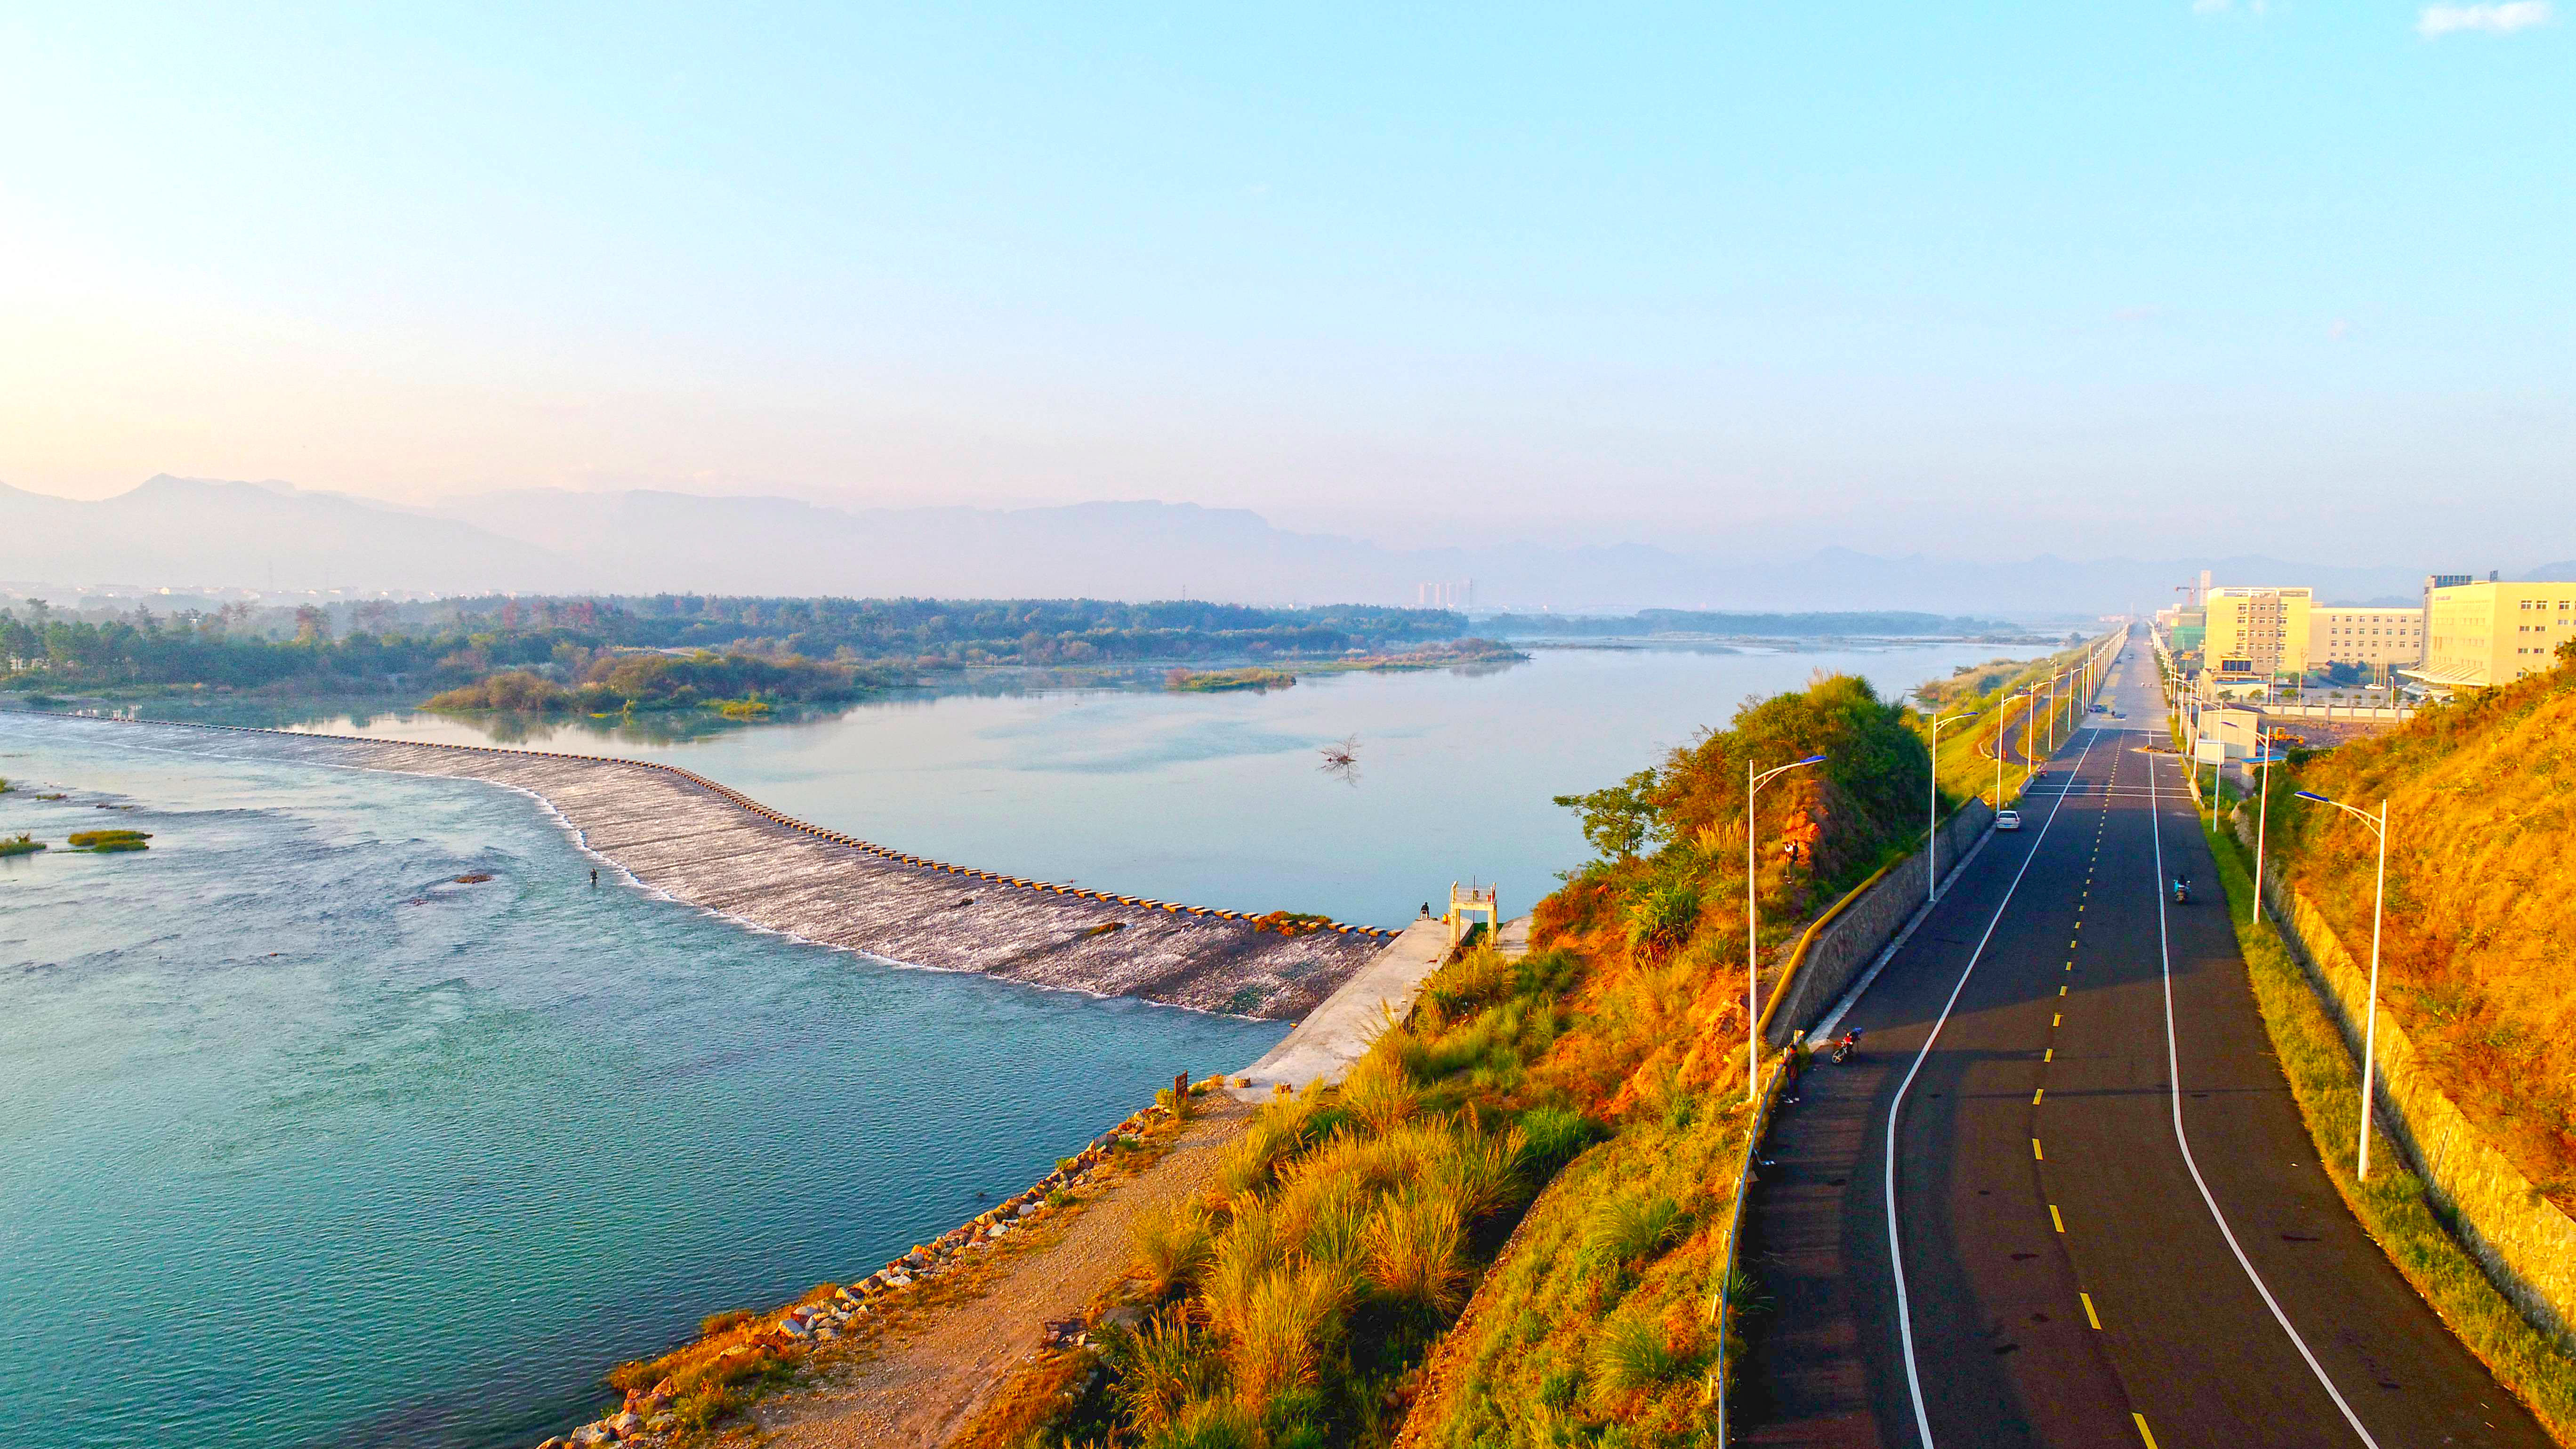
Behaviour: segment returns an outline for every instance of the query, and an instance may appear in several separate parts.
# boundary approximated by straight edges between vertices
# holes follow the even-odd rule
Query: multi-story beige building
[[[2311,635],[2312,589],[2302,588],[2217,587],[2205,591],[2206,634],[2202,646],[2206,669],[2219,678],[2300,678],[2307,672]]]
[[[2507,683],[2554,667],[2557,646],[2576,637],[2576,583],[2514,583],[2479,581],[2430,589],[2425,624],[2426,647],[2421,664],[2400,672],[2438,694]]]
[[[2417,664],[2423,657],[2424,609],[2416,607],[2367,607],[2312,604],[2308,612],[2310,631],[2307,653],[2308,668],[2320,668],[2338,663],[2364,666],[2386,679],[2390,670]]]

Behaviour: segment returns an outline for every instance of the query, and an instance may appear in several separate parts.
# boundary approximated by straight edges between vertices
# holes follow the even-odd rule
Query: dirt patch
[[[841,1449],[845,1446],[934,1446],[952,1439],[1042,1356],[1048,1324],[1077,1318],[1132,1262],[1131,1227],[1143,1215],[1177,1204],[1207,1186],[1223,1148],[1248,1122],[1252,1108],[1211,1093],[1201,1114],[1157,1162],[1104,1187],[1021,1249],[969,1273],[861,1340],[823,1353],[808,1368],[800,1385],[763,1403],[756,1416],[766,1449]]]

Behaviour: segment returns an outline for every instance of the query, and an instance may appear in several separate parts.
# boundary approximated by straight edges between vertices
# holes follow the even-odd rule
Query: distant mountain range
[[[1253,512],[1157,502],[1106,502],[1007,511],[957,507],[843,510],[778,498],[529,490],[469,496],[419,510],[286,485],[161,477],[105,501],[70,501],[0,486],[0,582],[62,586],[124,585],[472,592],[685,592],[870,596],[1196,598],[1248,602],[1413,603],[1427,581],[1472,582],[1474,607],[1532,612],[1891,610],[2040,617],[2158,607],[2206,567],[2223,583],[2306,583],[2336,601],[2415,596],[2423,572],[2459,564],[2436,559],[2419,568],[2332,567],[2263,558],[2075,561],[2044,553],[2009,564],[1873,556],[1835,548],[1800,557],[1716,558],[1645,545],[1561,546],[1528,543],[1395,549],[1346,538],[1280,530]],[[2576,577],[2576,562],[2538,573]]]

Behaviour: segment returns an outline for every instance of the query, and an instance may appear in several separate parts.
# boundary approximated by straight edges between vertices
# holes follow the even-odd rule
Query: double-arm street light
[[[1759,1041],[1760,989],[1758,965],[1758,906],[1756,844],[1756,794],[1762,785],[1782,773],[1821,762],[1826,757],[1818,753],[1756,774],[1752,760],[1747,761],[1746,849],[1748,997],[1748,1101],[1759,1100]]]
[[[1930,722],[1930,759],[1932,776],[1927,814],[1927,903],[1937,898],[1937,884],[1939,880],[1937,848],[1938,838],[1937,746],[1940,731],[1948,726],[1975,718],[1971,711]]]
[[[2382,911],[2384,906],[2385,864],[2387,841],[2387,803],[2384,799],[2376,815],[2313,792],[2295,791],[2296,797],[2343,810],[2371,826],[2378,836],[2378,856],[2360,1106],[2357,1177],[2367,1180],[2375,1071],[2375,1039]]]
[[[2264,873],[2264,855],[2268,816],[2268,770],[2270,766],[2286,761],[2287,755],[2260,752],[2246,760],[2247,767],[2262,771],[2254,776],[2258,793],[2258,839],[2255,845],[2255,860],[2253,901],[2249,909],[2249,925],[2258,920],[2261,909],[2261,896]]]
[[[1994,753],[1997,764],[1995,799],[1995,809],[2002,810],[2004,772],[2004,758],[2009,722],[2006,716],[2006,709],[2012,700],[2027,698],[2032,691],[2022,689],[1998,701],[1998,722]],[[2025,755],[2027,755],[2028,730],[2026,712],[2025,717]]]

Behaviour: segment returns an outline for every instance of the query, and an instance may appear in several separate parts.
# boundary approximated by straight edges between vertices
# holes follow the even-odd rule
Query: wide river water
[[[442,1446],[525,1445],[584,1416],[607,1366],[677,1342],[701,1316],[855,1276],[1032,1180],[1171,1076],[1248,1064],[1284,1027],[895,967],[753,931],[625,886],[588,886],[588,861],[533,800],[482,784],[170,753],[0,714],[0,836],[124,825],[154,833],[149,852],[0,859],[0,1304],[0,1441],[33,1449],[181,1442],[216,1449],[375,1441]],[[1499,673],[1324,676],[1267,695],[1085,690],[934,695],[674,744],[571,727],[529,745],[670,758],[802,817],[946,860],[1215,906],[1318,910],[1361,923],[1399,924],[1454,880],[1499,881],[1516,914],[1585,853],[1570,816],[1547,798],[1612,782],[1817,667],[1861,671],[1890,693],[2003,650],[1949,645],[1833,653],[1550,652]],[[363,733],[486,740],[451,720],[389,713]],[[1319,769],[1322,745],[1356,736],[1357,772]]]

